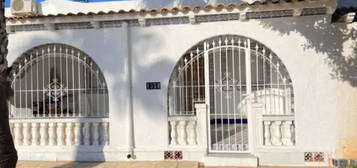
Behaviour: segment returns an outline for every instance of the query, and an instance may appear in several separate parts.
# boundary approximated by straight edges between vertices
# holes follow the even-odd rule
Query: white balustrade
[[[283,117],[277,118],[272,117],[268,118],[263,118],[263,145],[266,146],[293,146],[295,142],[295,139],[293,131],[294,129],[294,120],[289,118],[290,117]]]
[[[61,146],[96,145],[109,145],[109,126],[108,119],[98,118],[92,118],[90,119],[34,119],[24,120],[10,119],[10,127],[14,141],[16,146]]]
[[[169,117],[170,133],[170,144],[171,146],[180,145],[197,145],[197,118],[195,117]]]

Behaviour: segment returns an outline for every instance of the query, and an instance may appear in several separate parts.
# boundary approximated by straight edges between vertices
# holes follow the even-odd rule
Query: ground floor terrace
[[[330,166],[333,159],[338,159],[343,155],[337,155],[339,123],[352,123],[353,117],[342,122],[343,112],[355,109],[356,89],[348,83],[332,78],[330,65],[326,63],[328,55],[307,47],[304,38],[320,41],[319,36],[306,37],[296,33],[283,36],[278,32],[266,28],[258,22],[221,22],[226,26],[210,23],[191,26],[131,27],[124,23],[119,27],[96,30],[92,29],[18,32],[10,35],[9,62],[12,66],[10,74],[14,96],[9,103],[11,129],[20,160],[37,161],[97,161],[103,164],[123,164],[130,160],[170,163],[177,161],[189,161],[202,163],[207,166]],[[264,20],[276,24],[295,22],[295,18],[283,18],[279,20]],[[325,17],[305,17],[300,21],[313,22]],[[345,142],[355,143],[351,135]],[[315,32],[307,27],[302,32]],[[332,38],[325,43],[334,43],[336,39]],[[176,38],[180,36],[191,36],[188,38]],[[37,162],[25,162],[31,164]]]

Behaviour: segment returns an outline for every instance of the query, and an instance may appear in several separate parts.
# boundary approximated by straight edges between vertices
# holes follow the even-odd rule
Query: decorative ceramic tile
[[[324,153],[322,152],[317,152],[312,154],[314,154],[314,161],[317,162],[324,162]]]
[[[182,151],[174,151],[174,156],[175,158],[173,159],[178,160],[182,160],[183,158],[183,156]]]
[[[167,160],[173,160],[174,158],[173,151],[164,151],[164,159]]]
[[[164,159],[167,160],[181,160],[183,159],[183,155],[182,151],[164,151]]]
[[[305,162],[324,162],[325,160],[325,154],[322,152],[305,152],[304,154],[304,158]]]
[[[311,152],[305,152],[304,154],[304,158],[305,162],[312,162],[314,160],[313,155],[313,153]]]

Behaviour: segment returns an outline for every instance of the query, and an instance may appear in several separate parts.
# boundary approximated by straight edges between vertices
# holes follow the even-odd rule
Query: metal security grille
[[[108,117],[109,113],[108,102],[108,91],[104,77],[98,67],[90,57],[81,51],[73,47],[61,44],[47,44],[32,49],[26,52],[17,59],[13,65],[13,69],[10,73],[14,95],[10,102],[10,118],[36,118],[53,117],[58,118],[71,117]]]
[[[209,148],[211,152],[249,152],[250,148],[249,139],[249,130],[248,125],[249,121],[250,105],[253,103],[263,104],[265,109],[262,115],[267,116],[294,116],[293,103],[293,95],[291,81],[290,77],[285,67],[280,60],[273,52],[263,45],[258,42],[245,37],[230,35],[225,35],[212,38],[200,43],[185,54],[176,67],[170,81],[169,88],[169,115],[195,115],[194,103],[204,103],[208,104]]]
[[[192,49],[185,54],[176,66],[174,71],[171,76],[169,87],[169,105],[170,103],[169,112],[169,116],[190,116],[195,115],[195,111],[194,107],[196,103],[204,103],[205,99],[205,94],[204,71],[204,64],[203,49],[202,45]]]

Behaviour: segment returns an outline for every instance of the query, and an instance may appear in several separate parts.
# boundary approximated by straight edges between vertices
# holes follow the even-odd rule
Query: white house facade
[[[10,78],[15,94],[9,103],[11,128],[20,160],[44,160],[48,161],[65,160],[91,161],[158,160],[189,160],[201,162],[205,165],[225,165],[246,166],[269,165],[324,166],[333,164],[332,160],[342,159],[352,165],[357,157],[356,110],[357,88],[356,48],[357,25],[351,11],[334,22],[331,21],[337,7],[337,0],[286,0],[249,3],[245,2],[157,1],[150,3],[146,1],[126,1],[94,3],[82,3],[63,0],[49,0],[37,5],[36,12],[31,15],[14,15],[8,12],[7,29],[9,36],[9,53],[7,58],[11,67]]]

